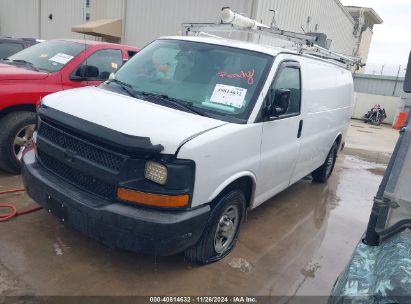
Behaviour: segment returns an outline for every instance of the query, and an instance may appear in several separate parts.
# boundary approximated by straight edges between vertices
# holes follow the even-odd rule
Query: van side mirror
[[[410,53],[407,68],[405,77],[404,82],[403,88],[404,92],[409,93],[411,93],[411,51]]]
[[[70,80],[79,81],[86,80],[90,78],[98,78],[99,76],[99,70],[97,67],[89,65],[82,65],[75,71],[74,75],[72,75],[70,76]]]
[[[269,94],[268,99],[268,103],[266,107],[266,115],[269,117],[282,115],[286,113],[289,107],[290,102],[291,92],[289,89],[279,89],[275,90],[271,88]]]

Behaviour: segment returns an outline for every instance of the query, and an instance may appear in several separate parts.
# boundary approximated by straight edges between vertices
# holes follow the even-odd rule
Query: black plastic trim
[[[195,181],[195,174],[196,166],[195,161],[183,159],[177,159],[172,155],[160,155],[164,157],[156,158],[156,157],[145,160],[142,162],[138,160],[130,160],[130,168],[135,168],[139,166],[131,165],[133,161],[139,162],[140,172],[133,173],[129,174],[130,179],[120,182],[117,186],[129,189],[148,193],[164,195],[178,195],[189,194],[189,205],[179,208],[169,208],[173,210],[186,210],[191,208]],[[167,167],[168,173],[167,183],[165,185],[161,185],[145,178],[144,173],[144,169],[146,161],[155,161]],[[159,207],[145,206],[148,208],[159,209],[164,210],[164,207]]]
[[[408,63],[406,71],[405,80],[404,78],[403,88],[404,92],[409,93],[411,93],[411,52],[410,50],[409,56]]]
[[[72,130],[77,133],[81,133],[86,136],[113,147],[118,148],[128,153],[159,153],[165,148],[161,145],[153,145],[151,142],[149,137],[143,137],[128,135],[88,121],[79,118],[74,116],[49,107],[43,105],[37,110],[40,118],[53,123]]]
[[[178,253],[195,244],[201,236],[209,218],[210,206],[206,204],[192,209],[179,211],[157,210],[110,201],[81,190],[59,178],[47,170],[36,160],[34,149],[24,155],[22,162],[23,179],[28,195],[67,225],[110,247],[164,256]]]
[[[79,173],[95,179],[99,181],[104,182],[113,187],[123,187],[139,191],[164,195],[172,195],[189,194],[189,204],[183,207],[174,209],[182,209],[186,210],[191,208],[195,179],[195,175],[196,165],[194,161],[185,159],[178,159],[174,154],[149,153],[151,150],[144,150],[144,153],[120,153],[108,148],[106,143],[94,141],[88,135],[80,136],[77,129],[82,124],[77,124],[75,129],[71,129],[62,123],[58,124],[49,119],[57,120],[58,117],[49,117],[59,111],[53,110],[48,117],[40,114],[39,121],[39,130],[37,140],[38,159],[52,174],[60,175],[43,163],[42,157],[46,154],[46,156],[53,159],[61,165],[72,169]],[[43,126],[55,129],[58,134],[63,134],[66,136],[90,146],[93,149],[102,151],[113,154],[119,158],[118,168],[114,170],[78,151],[77,152],[70,148],[51,141],[42,135],[42,130]],[[145,178],[144,172],[146,162],[150,160],[158,162],[167,167],[168,171],[168,182],[164,185],[158,184]],[[79,190],[86,191],[98,195],[94,190],[89,189],[87,185],[79,184],[75,183],[65,176],[59,176],[79,188]],[[100,132],[100,136],[106,138],[106,134],[107,128],[103,128]],[[110,198],[120,202],[116,197],[114,193]],[[161,207],[156,207],[146,206],[148,208],[165,209]],[[126,205],[127,202],[120,201]]]
[[[389,188],[395,186],[398,176],[398,172],[395,172],[394,167],[399,166],[401,167],[410,144],[410,135],[402,131],[401,131],[393,152],[384,174],[376,195],[374,201],[367,227],[366,234],[364,241],[368,246],[378,246],[380,243],[383,237],[385,238],[393,234],[393,231],[399,231],[397,225],[401,227],[402,223],[401,221],[392,227],[385,228],[387,219],[388,218],[390,206],[388,201],[384,198],[384,192]]]

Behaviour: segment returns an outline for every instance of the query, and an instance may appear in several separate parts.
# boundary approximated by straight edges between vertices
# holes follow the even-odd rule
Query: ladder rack
[[[234,33],[244,33],[258,35],[258,37],[265,36],[274,38],[290,42],[292,45],[283,47],[297,52],[302,55],[312,56],[326,60],[330,60],[330,62],[342,64],[348,69],[352,67],[358,68],[362,66],[360,58],[353,57],[337,53],[320,46],[316,43],[318,38],[313,35],[303,34],[295,32],[282,30],[278,28],[272,28],[253,20],[234,13],[226,7],[222,12],[222,22],[220,23],[182,23],[182,34],[186,36],[191,34],[208,36],[216,38],[224,38],[211,33],[228,33],[230,35]],[[224,23],[223,21],[229,21]]]

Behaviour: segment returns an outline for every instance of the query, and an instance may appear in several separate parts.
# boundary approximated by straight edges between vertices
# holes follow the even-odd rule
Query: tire
[[[321,183],[325,183],[331,175],[333,171],[335,164],[337,156],[338,150],[338,145],[335,141],[329,152],[325,161],[319,168],[312,172],[313,181]]]
[[[371,122],[372,125],[379,125],[380,123],[380,118],[378,114],[377,114],[373,115],[373,116],[370,122]]]
[[[217,199],[216,203],[212,209],[208,223],[199,241],[194,246],[189,248],[184,252],[186,261],[196,264],[203,265],[218,261],[223,258],[231,252],[235,246],[240,227],[245,217],[246,207],[246,201],[244,193],[239,190],[231,190]],[[233,210],[237,210],[238,214],[235,220],[228,225],[227,215],[235,213]],[[224,236],[221,234],[227,234],[231,236],[229,237]]]
[[[21,171],[20,157],[26,145],[30,143],[31,139],[36,123],[36,115],[34,112],[24,111],[20,111],[16,112],[13,112],[3,117],[0,121],[0,168],[10,173],[17,174]]]
[[[378,120],[374,120],[370,123],[375,126],[380,126],[382,122],[379,118]]]

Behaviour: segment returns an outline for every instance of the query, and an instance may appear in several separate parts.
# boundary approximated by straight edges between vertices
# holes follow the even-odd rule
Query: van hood
[[[179,147],[187,141],[207,131],[226,124],[227,122],[173,109],[109,91],[96,87],[88,87],[59,92],[49,95],[43,99],[42,104],[43,105],[76,117],[113,130],[128,135],[142,137],[148,137],[153,145],[161,145],[165,148],[161,153],[175,154]]]
[[[50,74],[43,72],[39,72],[32,70],[11,65],[3,63],[0,63],[0,81],[3,80],[40,80],[45,78]]]

